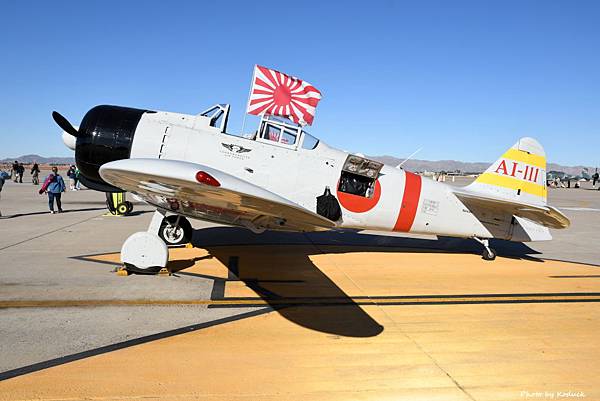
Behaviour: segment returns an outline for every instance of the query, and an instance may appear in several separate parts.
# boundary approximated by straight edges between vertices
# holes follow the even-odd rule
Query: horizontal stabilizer
[[[521,242],[544,241],[552,240],[552,236],[548,227],[543,226],[526,219],[515,216],[515,222],[514,226],[510,240],[515,241]]]
[[[488,195],[478,194],[459,190],[454,192],[457,197],[468,207],[471,206],[487,208],[492,208],[497,211],[506,213],[529,220],[545,227],[557,229],[569,228],[570,223],[569,219],[557,209],[551,206],[531,204],[495,197]]]

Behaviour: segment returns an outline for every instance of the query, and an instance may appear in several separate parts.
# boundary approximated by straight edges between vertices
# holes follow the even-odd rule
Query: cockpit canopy
[[[318,146],[319,140],[301,129],[302,127],[272,116],[263,116],[260,123],[259,128],[254,139],[263,142],[293,149],[297,149],[299,146],[303,149],[312,150]]]
[[[313,150],[318,146],[319,140],[306,132],[299,126],[287,120],[271,116],[262,116],[259,126],[259,129],[252,134],[248,135],[241,135],[245,138],[291,149],[296,149],[300,148],[308,150]],[[228,134],[226,131],[230,108],[229,104],[216,104],[198,115],[210,119],[209,125],[218,129],[224,134]]]

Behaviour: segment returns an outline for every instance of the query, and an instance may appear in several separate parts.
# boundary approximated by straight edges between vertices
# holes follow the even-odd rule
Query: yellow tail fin
[[[488,194],[503,198],[536,204],[546,204],[547,195],[546,178],[546,156],[543,148],[534,138],[524,137],[509,149],[468,187],[470,191]]]

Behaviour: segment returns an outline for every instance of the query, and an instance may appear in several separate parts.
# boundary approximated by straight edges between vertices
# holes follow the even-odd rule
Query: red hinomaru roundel
[[[381,186],[378,180],[376,180],[374,192],[372,197],[368,198],[339,191],[338,189],[337,193],[338,199],[341,205],[347,210],[356,213],[362,213],[366,212],[370,210],[376,206],[381,196]]]

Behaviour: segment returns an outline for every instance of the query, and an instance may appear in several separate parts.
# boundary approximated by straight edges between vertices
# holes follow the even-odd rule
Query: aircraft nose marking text
[[[502,159],[495,171],[496,174],[509,176],[532,182],[536,182],[539,175],[539,168],[526,165],[522,165],[521,163],[504,159]],[[508,163],[510,163],[512,167],[508,167]]]

